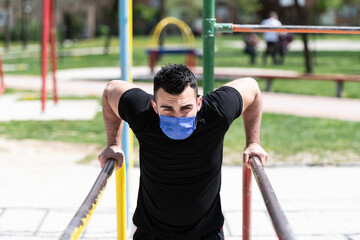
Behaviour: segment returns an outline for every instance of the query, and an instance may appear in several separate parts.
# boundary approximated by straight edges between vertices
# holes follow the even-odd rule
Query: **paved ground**
[[[99,165],[81,165],[65,161],[61,165],[54,163],[50,164],[54,169],[49,169],[49,163],[33,162],[19,166],[15,161],[0,169],[2,196],[0,200],[0,239],[13,240],[58,239],[87,194],[99,171]],[[356,185],[360,180],[359,167],[294,167],[267,168],[267,172],[282,207],[294,232],[298,239],[345,240],[353,240],[360,239],[360,224],[358,220],[360,215],[360,192]],[[228,167],[223,167],[222,201],[223,209],[226,220],[224,231],[228,240],[241,240],[242,217],[241,180],[242,172],[241,167]],[[115,190],[114,177],[110,182],[98,206],[81,239],[116,239]],[[253,202],[252,239],[263,239],[270,240],[277,239],[266,211],[265,206],[254,180],[253,191]],[[135,167],[133,181],[133,199],[136,199],[136,189],[139,171]]]
[[[100,171],[97,162],[85,165],[77,164],[84,156],[63,146],[53,145],[49,147],[43,147],[42,142],[29,144],[25,142],[20,144],[18,148],[7,150],[6,145],[18,143],[10,140],[0,139],[0,239],[8,240],[57,239],[61,234],[84,199]],[[343,240],[360,240],[360,191],[356,184],[360,181],[359,166],[345,167],[322,167],[286,166],[266,169],[271,182],[293,230],[298,239]],[[356,100],[276,94],[264,94],[264,111],[311,116],[338,118],[355,121],[359,121],[360,100]],[[59,94],[82,95],[101,95],[108,79],[118,78],[119,72],[115,68],[78,70],[59,71]],[[240,167],[223,167],[222,203],[226,221],[225,227],[226,239],[235,240],[241,239],[241,180],[242,172]],[[116,239],[115,212],[115,185],[112,179],[82,238],[83,239]],[[276,239],[275,235],[265,209],[265,207],[254,180],[253,215],[253,239]],[[40,90],[40,78],[7,76],[6,83],[8,87],[13,87]],[[138,169],[134,169],[132,199],[136,199],[138,175]],[[151,84],[146,84],[141,86],[151,93]],[[86,152],[90,146],[78,149],[82,152]],[[100,106],[87,107],[93,112]],[[1,107],[1,118],[5,118],[4,110]],[[49,104],[47,110],[55,107]],[[139,75],[148,69],[143,68]],[[102,76],[100,82],[97,76]]]

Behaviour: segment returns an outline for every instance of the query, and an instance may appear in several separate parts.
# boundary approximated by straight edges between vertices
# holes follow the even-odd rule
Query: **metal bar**
[[[126,240],[127,238],[127,218],[128,220],[127,213],[127,197],[126,190],[127,192],[126,185],[127,187],[126,171],[126,167],[122,167],[115,172],[116,180],[116,196],[117,226],[117,240]],[[126,161],[126,159],[123,159],[123,166]]]
[[[4,75],[3,70],[2,59],[0,54],[0,96],[5,90]]]
[[[45,103],[47,98],[46,85],[46,81],[48,64],[47,53],[49,38],[49,32],[50,26],[49,28],[50,22],[50,0],[43,0],[43,16],[42,47],[42,92],[41,96],[42,108],[43,113],[45,110]]]
[[[261,192],[266,206],[274,227],[277,235],[279,239],[288,240],[294,240],[295,237],[291,229],[289,224],[276,196],[274,191],[266,174],[262,166],[258,157],[252,156],[250,162],[253,173]]]
[[[243,165],[243,220],[242,239],[245,240],[250,240],[251,234],[251,213],[252,185],[252,175],[251,171],[250,166]]]
[[[129,25],[132,20],[129,10],[129,6],[132,2],[132,0],[123,0],[125,1],[120,1],[118,6],[119,10],[119,28],[120,50],[120,58],[121,78],[122,80],[130,82],[130,48]],[[122,133],[122,146],[126,160],[131,158],[130,153],[130,129],[128,123],[124,122]],[[126,178],[129,179],[128,175],[129,173],[129,161],[126,161],[125,165],[126,169]],[[129,187],[127,180],[126,193],[127,199],[127,203],[129,203],[129,193],[128,195]],[[127,210],[127,216],[129,211]]]
[[[300,33],[316,33],[339,34],[360,34],[360,27],[351,27],[329,26],[319,26],[289,25],[285,25],[276,27],[272,26],[258,25],[246,25],[232,24],[232,28],[228,26],[230,24],[216,24],[216,31],[232,33],[233,32],[277,32]]]
[[[203,43],[203,60],[204,58],[203,67],[203,76],[204,82],[203,93],[204,95],[213,91],[214,87],[214,52],[215,30],[215,21],[216,23],[215,14],[215,0],[203,0],[203,25],[202,29]]]
[[[58,102],[57,87],[56,73],[57,69],[56,42],[56,34],[55,15],[55,10],[54,12],[55,5],[54,0],[51,0],[50,3],[50,34],[51,54],[51,60],[52,66],[51,64],[52,69],[53,83],[53,98],[55,103],[57,103]]]
[[[109,159],[104,166],[90,191],[86,198],[76,213],[60,238],[60,240],[79,239],[89,220],[97,205],[106,186],[107,182],[113,171],[116,163],[116,159]]]

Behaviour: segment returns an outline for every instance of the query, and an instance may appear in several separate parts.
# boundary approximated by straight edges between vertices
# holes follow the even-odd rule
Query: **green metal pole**
[[[215,0],[203,0],[203,25],[202,29],[203,43],[203,84],[204,82],[203,91],[204,95],[213,91],[214,89],[214,49],[215,29],[215,25],[216,21],[215,16]]]

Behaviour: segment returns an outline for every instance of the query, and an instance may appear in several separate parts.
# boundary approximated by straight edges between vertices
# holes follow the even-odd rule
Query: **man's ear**
[[[202,96],[200,96],[198,97],[197,106],[197,111],[199,112],[201,108],[202,104],[202,100],[203,100]]]
[[[156,103],[154,100],[151,100],[151,103],[154,110],[156,114],[159,114],[157,110]]]

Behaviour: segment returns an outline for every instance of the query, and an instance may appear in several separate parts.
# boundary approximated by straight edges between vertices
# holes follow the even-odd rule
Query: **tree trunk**
[[[312,73],[313,71],[313,66],[311,53],[308,46],[308,34],[303,33],[302,35],[301,33],[303,43],[304,45],[304,52],[305,68],[305,72],[308,73]],[[299,25],[307,25],[307,16],[305,7],[301,8],[298,2],[298,0],[295,0],[295,5],[297,12],[297,21]]]
[[[159,11],[160,22],[164,17],[165,19],[166,13],[166,0],[160,0],[160,13]],[[165,41],[164,38],[165,40],[165,35],[166,33],[164,32],[160,35],[159,40],[159,46],[161,47],[163,46]]]
[[[5,27],[4,32],[5,30],[5,51],[9,51],[10,40],[11,36],[10,25],[10,0],[6,0],[5,3],[6,14]]]
[[[313,73],[313,63],[311,53],[308,46],[308,34],[301,34],[304,46],[304,51],[305,65],[306,73]]]

